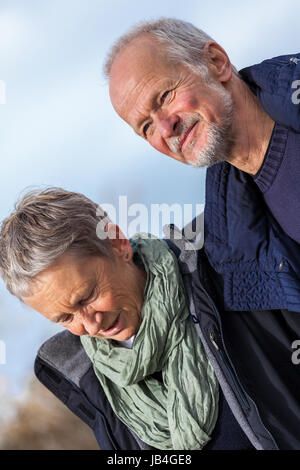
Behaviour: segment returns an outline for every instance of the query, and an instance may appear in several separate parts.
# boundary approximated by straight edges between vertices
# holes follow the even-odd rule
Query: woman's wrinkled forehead
[[[99,268],[99,258],[93,257],[76,257],[68,255],[63,255],[59,260],[47,269],[36,276],[30,290],[30,294],[22,299],[28,305],[52,321],[55,321],[56,316],[64,311],[70,311],[75,308],[80,300],[80,296],[85,295],[85,292],[98,274]]]

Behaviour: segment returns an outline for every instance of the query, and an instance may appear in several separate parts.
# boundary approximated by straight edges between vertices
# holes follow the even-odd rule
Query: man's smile
[[[179,150],[181,153],[185,151],[184,150],[189,143],[194,134],[194,129],[198,121],[196,121],[187,131],[184,135],[180,143]]]

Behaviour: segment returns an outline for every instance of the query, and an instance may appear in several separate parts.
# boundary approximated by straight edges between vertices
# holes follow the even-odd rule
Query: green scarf
[[[85,350],[93,364],[95,372],[114,411],[121,421],[134,431],[142,441],[157,449],[192,450],[202,449],[210,439],[210,435],[215,425],[218,412],[218,384],[212,367],[207,357],[190,316],[176,257],[164,241],[157,239],[143,239],[136,236],[131,241],[134,252],[137,252],[147,272],[147,282],[144,294],[144,302],[141,313],[142,322],[134,340],[132,350],[117,345],[116,341],[88,336],[81,336],[81,341]],[[155,371],[162,371],[163,383],[151,376]]]

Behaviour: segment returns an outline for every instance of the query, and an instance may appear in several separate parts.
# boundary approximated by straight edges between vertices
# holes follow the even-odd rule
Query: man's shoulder
[[[239,74],[257,96],[261,105],[274,121],[280,124],[292,129],[297,132],[300,132],[300,99],[298,99],[300,92],[300,53],[283,55],[262,61],[262,62],[240,70]]]
[[[300,67],[300,53],[292,54],[282,55],[266,59],[258,63],[251,65],[240,70],[239,73],[243,79],[250,81],[257,85],[262,85],[269,88],[271,90],[275,85],[276,87],[276,82],[270,81],[270,74],[276,74],[275,77],[282,72],[293,77],[294,71],[297,70],[298,63]]]

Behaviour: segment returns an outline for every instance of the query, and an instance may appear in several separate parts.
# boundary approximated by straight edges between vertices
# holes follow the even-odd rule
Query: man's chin
[[[217,162],[213,162],[211,158],[204,154],[200,154],[200,155],[191,156],[187,156],[185,159],[185,163],[195,168],[206,168]]]
[[[201,162],[192,160],[186,160],[186,164],[193,167],[194,168],[205,168],[206,166],[207,165],[203,165]]]
[[[196,151],[191,155],[185,156],[185,162],[189,165],[195,168],[207,168],[221,162],[226,161],[225,152],[221,148],[218,152],[213,148],[209,148],[206,150]]]
[[[194,168],[208,168],[214,165],[223,161],[225,160],[219,160],[211,161],[211,160],[209,161],[204,163],[203,161],[194,161],[187,163]]]

